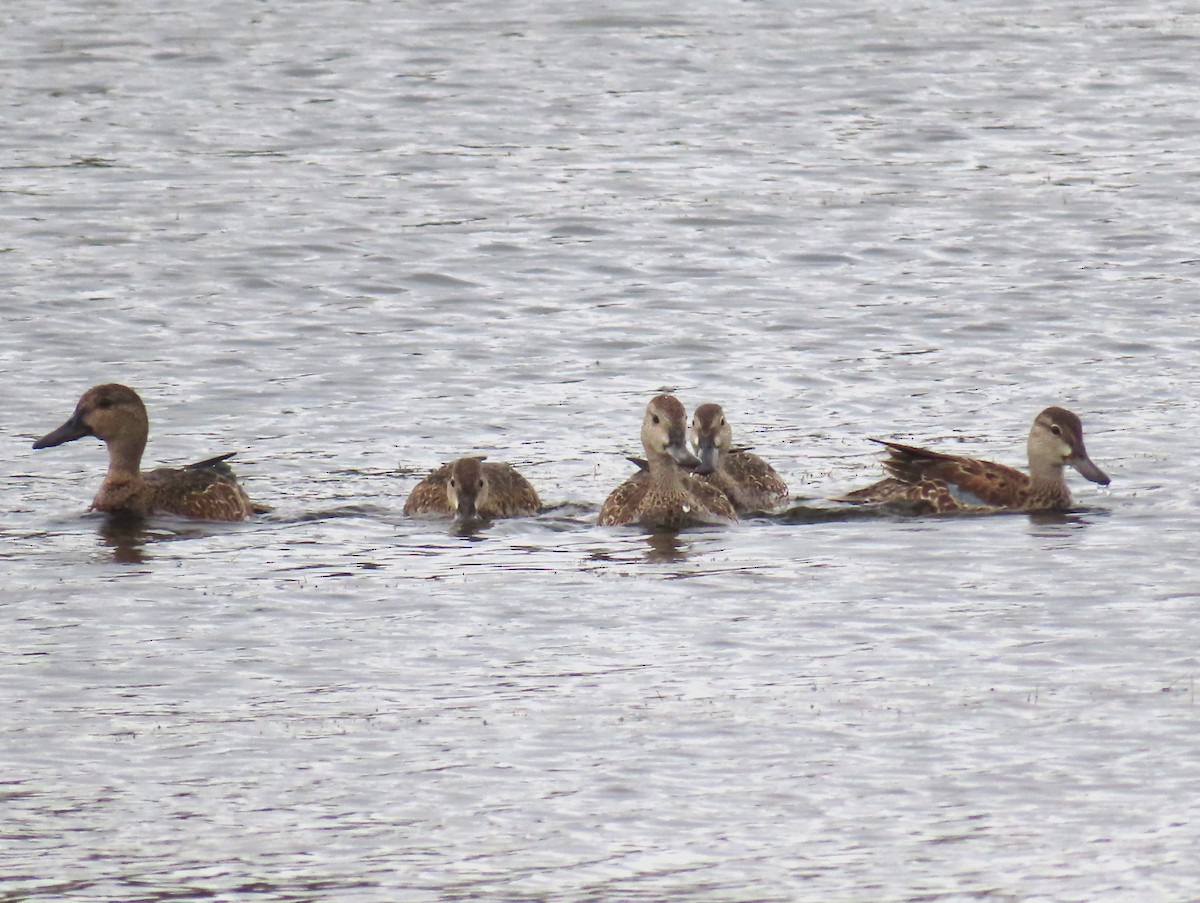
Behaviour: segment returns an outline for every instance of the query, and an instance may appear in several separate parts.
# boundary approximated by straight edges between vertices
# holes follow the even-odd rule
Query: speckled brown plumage
[[[713,402],[698,407],[694,413],[691,428],[691,437],[701,464],[696,471],[698,478],[721,490],[729,499],[739,514],[770,511],[785,503],[788,498],[787,485],[770,464],[760,457],[745,449],[733,449],[732,429],[721,407]]]
[[[883,465],[889,477],[843,496],[840,501],[887,503],[919,513],[941,513],[962,511],[1017,510],[1025,511],[1064,510],[1072,506],[1072,497],[1064,477],[1064,467],[1070,465],[1088,480],[1107,486],[1109,478],[1087,457],[1080,418],[1063,408],[1051,407],[1038,414],[1028,438],[1029,475],[1007,466],[981,460],[945,454],[913,446],[879,440],[889,451]]]
[[[237,521],[267,509],[253,504],[239,484],[227,461],[231,453],[179,468],[159,468],[142,474],[140,464],[148,437],[149,423],[144,403],[133,389],[119,384],[105,384],[91,388],[81,397],[71,418],[61,426],[35,443],[34,449],[48,448],[91,435],[105,442],[109,456],[109,470],[91,505],[91,510],[141,516],[166,514],[200,520]]]
[[[482,456],[459,458],[438,468],[417,484],[406,501],[403,512],[407,515],[428,514],[446,514],[466,518],[478,517],[487,519],[535,515],[541,508],[540,499],[531,484],[508,463],[485,461]]]
[[[671,395],[659,395],[648,404],[640,435],[646,456],[646,469],[630,477],[610,493],[600,511],[598,523],[603,526],[637,524],[656,530],[674,530],[705,524],[726,524],[736,522],[738,516],[724,493],[681,468],[698,466],[699,461],[686,447],[686,414],[681,403]]]

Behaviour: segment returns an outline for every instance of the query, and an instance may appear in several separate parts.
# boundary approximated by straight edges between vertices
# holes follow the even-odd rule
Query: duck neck
[[[670,455],[660,454],[652,454],[648,456],[647,462],[653,482],[664,488],[674,489],[683,487],[684,472]]]
[[[1029,494],[1031,498],[1053,501],[1058,501],[1065,506],[1069,506],[1071,502],[1071,496],[1064,477],[1064,468],[1063,464],[1044,463],[1036,463],[1030,460],[1030,479]]]
[[[122,437],[107,441],[109,461],[106,483],[119,483],[134,482],[140,479],[140,463],[145,447],[145,439],[140,437]]]

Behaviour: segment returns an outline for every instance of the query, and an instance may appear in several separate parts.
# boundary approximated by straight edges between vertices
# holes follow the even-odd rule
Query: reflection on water
[[[1109,512],[1103,509],[1076,509],[1071,511],[1061,512],[1033,512],[1028,514],[1029,535],[1049,541],[1042,544],[1045,549],[1063,549],[1073,547],[1082,539],[1086,528],[1091,526],[1099,519],[1107,517]]]
[[[643,538],[648,547],[644,557],[647,562],[662,563],[672,563],[684,561],[688,556],[690,545],[683,540],[680,533],[664,531],[650,534]]]
[[[762,516],[783,524],[814,524],[875,519],[894,519],[910,513],[905,511],[903,507],[879,505],[843,504],[816,506],[805,504],[795,504],[779,513]]]
[[[150,536],[145,519],[131,515],[101,516],[98,533],[102,544],[110,549],[112,560],[120,564],[140,564],[145,562],[147,558],[145,547]]]
[[[666,531],[645,533],[622,530],[613,534],[613,546],[591,547],[585,557],[586,561],[598,563],[624,563],[638,561],[653,563],[676,563],[686,561],[691,551],[691,545],[685,538],[685,533]]]
[[[97,534],[101,545],[110,550],[112,561],[119,564],[142,564],[153,557],[151,550],[154,544],[199,538],[210,535],[229,524],[187,521],[181,519],[145,518],[130,514],[93,514],[97,521]]]
[[[485,538],[487,529],[492,525],[493,521],[486,518],[476,516],[474,517],[455,517],[450,520],[449,532],[453,535],[473,541],[480,541]]]

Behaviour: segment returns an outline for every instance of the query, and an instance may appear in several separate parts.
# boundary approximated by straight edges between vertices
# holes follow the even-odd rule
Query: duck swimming
[[[747,450],[733,447],[731,427],[720,405],[709,403],[699,406],[694,413],[689,434],[701,463],[695,471],[698,477],[724,492],[739,514],[770,511],[787,502],[788,492],[786,484],[776,471],[763,459]]]
[[[531,484],[509,464],[486,461],[483,456],[459,458],[436,469],[413,488],[403,508],[405,515],[430,514],[452,514],[461,519],[489,519],[535,515],[542,509],[540,499]]]
[[[638,523],[653,530],[676,530],[690,526],[710,524],[729,524],[737,521],[737,514],[725,494],[682,468],[698,467],[701,461],[688,450],[686,442],[686,411],[675,397],[663,393],[651,400],[647,407],[641,430],[646,468],[628,479],[609,494],[600,511],[598,524],[606,526]]]
[[[167,514],[194,519],[237,522],[269,508],[254,505],[239,484],[227,461],[234,453],[222,455],[180,468],[160,468],[144,473],[139,468],[148,437],[149,423],[145,405],[137,393],[127,386],[113,383],[92,387],[81,397],[72,416],[64,424],[34,443],[34,450],[53,447],[87,436],[94,436],[106,444],[109,457],[108,472],[89,509],[108,513],[144,516]]]
[[[879,482],[841,497],[838,501],[896,503],[916,513],[1000,510],[1031,511],[1064,510],[1072,506],[1072,497],[1064,477],[1064,467],[1070,465],[1086,479],[1106,487],[1111,479],[1090,460],[1084,445],[1082,424],[1077,415],[1060,407],[1048,407],[1037,416],[1027,440],[1029,475],[1004,465],[881,440],[873,440],[887,447],[889,455],[882,463],[889,476]]]

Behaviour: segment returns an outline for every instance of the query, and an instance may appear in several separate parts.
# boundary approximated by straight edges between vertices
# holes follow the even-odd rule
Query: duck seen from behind
[[[134,390],[124,385],[112,383],[95,386],[82,395],[72,416],[64,424],[34,443],[34,450],[54,447],[87,436],[94,436],[106,444],[109,457],[107,474],[89,509],[108,513],[140,516],[171,515],[194,519],[220,521],[240,521],[268,508],[253,505],[226,461],[233,453],[226,454],[180,468],[160,468],[143,473],[140,467],[148,437],[149,423],[144,402]]]
[[[531,484],[509,464],[486,461],[484,456],[462,457],[443,465],[419,482],[410,493],[403,510],[406,515],[433,514],[451,514],[462,520],[490,519],[534,515],[541,510],[541,500]]]
[[[1074,413],[1059,407],[1048,407],[1038,415],[1028,436],[1029,475],[1003,465],[882,440],[873,440],[887,447],[889,455],[882,464],[889,477],[872,485],[845,495],[839,501],[896,503],[917,513],[942,513],[958,511],[1012,510],[1019,511],[1062,511],[1072,506],[1072,497],[1064,476],[1064,467],[1070,465],[1086,479],[1106,487],[1111,479],[1092,462],[1085,449],[1081,420]]]
[[[689,434],[701,462],[695,471],[699,478],[721,490],[728,497],[738,514],[770,511],[788,501],[787,485],[770,464],[747,449],[733,447],[732,429],[720,405],[706,402],[694,411]]]
[[[687,448],[686,437],[687,419],[683,406],[673,395],[661,394],[651,400],[647,407],[641,430],[641,439],[645,455],[645,469],[631,477],[611,492],[602,506],[597,522],[602,526],[637,524],[656,530],[677,530],[685,527],[710,524],[729,524],[737,521],[737,514],[725,494],[684,469],[700,466],[700,460]]]

